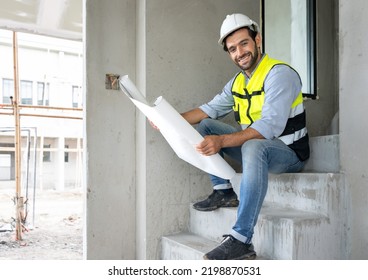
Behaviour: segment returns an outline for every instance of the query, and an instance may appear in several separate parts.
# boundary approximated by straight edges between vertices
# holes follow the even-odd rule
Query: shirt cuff
[[[255,121],[250,127],[256,130],[266,139],[273,139],[274,137],[273,132],[272,134],[272,129],[266,124],[261,121]]]
[[[209,105],[205,104],[204,104],[199,107],[199,109],[200,109],[205,113],[212,119],[217,119],[218,117],[217,111],[212,109]]]

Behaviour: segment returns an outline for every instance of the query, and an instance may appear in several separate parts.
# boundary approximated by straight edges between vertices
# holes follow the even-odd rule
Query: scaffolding
[[[54,107],[46,106],[23,105],[19,103],[19,90],[18,57],[18,47],[17,32],[13,31],[13,51],[14,85],[14,97],[10,97],[11,101],[11,104],[0,104],[0,115],[14,115],[14,128],[6,128],[3,130],[14,131],[15,171],[15,194],[14,198],[15,208],[15,240],[22,240],[22,233],[25,228],[25,225],[29,210],[28,208],[29,186],[30,149],[30,128],[21,128],[21,117],[33,117],[56,118],[77,119],[82,120],[83,118],[79,116],[62,115],[61,113],[71,111],[80,112],[84,110],[80,108]],[[26,181],[25,194],[22,193],[21,181],[22,177],[22,152],[21,135],[22,131],[28,132],[28,139],[26,148],[27,162],[24,181]],[[34,223],[35,190],[36,186],[36,174],[34,174],[33,179],[32,199],[33,197],[32,223]],[[36,172],[36,165],[37,133],[35,130],[34,145],[34,166],[33,171]],[[34,113],[29,111],[35,109],[46,113]],[[50,115],[50,111],[55,112]]]
[[[18,168],[21,169],[20,166],[24,167],[22,166],[25,164],[25,169],[20,177],[22,178],[24,183],[22,188],[25,193],[24,202],[24,213],[23,224],[29,216],[30,212],[32,218],[30,223],[28,219],[28,224],[30,224],[33,228],[35,220],[35,202],[37,170],[36,171],[37,161],[37,127],[30,127],[24,128],[24,127],[20,129],[21,133],[26,133],[26,144],[22,162]],[[13,132],[15,135],[15,128],[9,127],[2,127],[0,130],[1,133],[6,133]],[[31,198],[32,204],[29,208],[29,202]],[[32,143],[32,137],[33,139],[33,146]],[[4,150],[9,150],[8,148]]]

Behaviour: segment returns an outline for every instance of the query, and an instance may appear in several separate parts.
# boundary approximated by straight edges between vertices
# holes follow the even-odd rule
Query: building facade
[[[0,30],[0,131],[0,180],[4,186],[7,184],[12,185],[15,179],[16,162],[15,157],[15,132],[18,128],[21,133],[21,185],[25,188],[51,189],[62,190],[70,188],[81,188],[83,135],[82,86],[83,69],[82,46],[81,42],[23,33],[14,33],[8,30]],[[16,127],[16,120],[14,112],[15,92],[14,80],[18,81],[19,103],[19,128]],[[14,62],[16,57],[18,62]]]

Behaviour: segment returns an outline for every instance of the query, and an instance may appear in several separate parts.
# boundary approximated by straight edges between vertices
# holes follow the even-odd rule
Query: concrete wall
[[[259,4],[253,1],[191,0],[187,1],[173,0],[146,1],[146,68],[146,91],[147,99],[152,101],[161,95],[175,108],[180,112],[194,108],[209,100],[220,91],[226,82],[238,71],[229,58],[217,43],[221,24],[226,15],[235,12],[244,12],[259,22]],[[160,239],[162,235],[183,230],[187,228],[189,211],[188,204],[208,194],[212,191],[207,175],[179,159],[164,140],[160,133],[148,127],[145,144],[147,148],[146,160],[147,224],[146,254],[140,254],[148,259],[155,259],[160,257]],[[160,201],[159,208],[156,202]]]
[[[134,0],[111,0],[107,1],[87,0],[85,4],[85,74],[86,93],[85,108],[85,142],[86,146],[85,160],[86,164],[87,219],[86,226],[87,234],[85,244],[87,249],[85,257],[89,259],[135,259],[135,217],[136,213],[135,188],[135,110],[128,100],[118,91],[105,89],[105,74],[110,73],[129,73],[132,79],[135,80],[135,21],[136,17]]]
[[[187,229],[189,212],[188,204],[212,192],[208,176],[179,159],[158,131],[153,130],[138,111],[135,119],[135,108],[122,93],[104,89],[104,73],[128,74],[150,102],[163,95],[180,113],[198,106],[220,92],[226,81],[238,70],[217,43],[221,24],[226,15],[235,12],[242,12],[259,21],[260,9],[258,2],[239,0],[226,1],[220,0],[188,1],[170,0],[130,1],[112,0],[105,2],[94,0],[86,0],[85,56],[86,60],[86,129],[87,197],[86,258],[91,259],[156,259],[160,257],[160,239],[162,235]]]
[[[344,0],[339,0],[339,51],[340,63],[339,67],[340,95],[340,144],[341,164],[342,172],[346,174],[346,182],[350,188],[352,205],[351,220],[351,259],[368,259],[368,221],[367,217],[368,199],[368,171],[367,166],[368,150],[366,145],[368,134],[368,126],[365,119],[368,101],[367,89],[368,53],[368,38],[366,35],[366,28],[368,24],[367,11],[368,13],[368,2],[361,0],[354,1]]]
[[[129,74],[150,102],[162,95],[179,111],[185,111],[201,104],[217,93],[237,69],[217,44],[219,29],[224,16],[235,11],[243,12],[259,21],[259,3],[255,1],[236,0],[230,1],[217,0],[189,1],[169,0],[111,0],[107,3],[96,0],[86,0],[85,64],[86,82],[86,120],[85,131],[87,172],[86,176],[87,194],[87,221],[86,258],[91,259],[158,259],[160,255],[160,236],[186,229],[188,221],[188,203],[207,195],[211,189],[207,175],[177,158],[160,133],[152,129],[141,115],[123,94],[104,88],[105,73]],[[365,107],[368,101],[365,92],[366,52],[368,45],[364,27],[368,20],[365,16],[368,4],[362,0],[352,2],[348,0],[332,1],[317,1],[318,47],[318,87],[319,99],[307,101],[308,119],[311,136],[327,135],[335,115],[339,111],[341,168],[351,192],[352,215],[351,224],[351,259],[367,259],[368,242],[367,238],[368,224],[366,217],[368,201],[366,157],[368,159],[368,151],[364,145],[368,130],[363,118]]]

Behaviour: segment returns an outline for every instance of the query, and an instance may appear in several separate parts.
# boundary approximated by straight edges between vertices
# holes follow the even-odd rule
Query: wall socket
[[[119,80],[120,75],[114,74],[106,74],[105,79],[105,88],[111,90],[118,90],[120,89],[119,84],[118,78]]]

